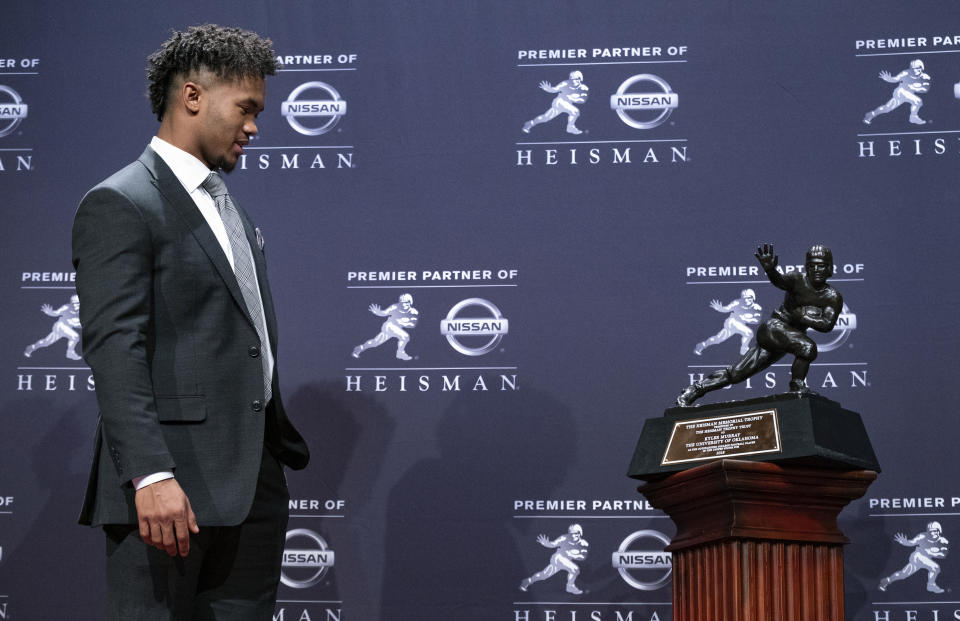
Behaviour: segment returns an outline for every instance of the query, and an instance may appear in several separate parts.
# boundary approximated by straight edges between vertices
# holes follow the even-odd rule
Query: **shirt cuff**
[[[132,483],[136,491],[151,484],[167,479],[174,478],[173,472],[169,471],[163,471],[132,479]]]

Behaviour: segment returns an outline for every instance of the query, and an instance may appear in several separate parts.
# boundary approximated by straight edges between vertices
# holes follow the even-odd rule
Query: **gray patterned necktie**
[[[202,187],[213,197],[215,205],[223,221],[229,239],[234,261],[234,272],[250,317],[255,327],[261,343],[260,357],[262,362],[265,399],[264,403],[269,403],[272,395],[272,379],[269,373],[268,360],[262,349],[269,346],[264,330],[263,310],[261,298],[257,290],[251,251],[242,223],[236,208],[220,175],[212,171],[203,182]]]

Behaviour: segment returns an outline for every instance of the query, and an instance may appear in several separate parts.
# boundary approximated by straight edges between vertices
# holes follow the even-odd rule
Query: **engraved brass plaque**
[[[661,465],[667,465],[729,457],[734,457],[781,451],[780,433],[776,409],[675,422]]]

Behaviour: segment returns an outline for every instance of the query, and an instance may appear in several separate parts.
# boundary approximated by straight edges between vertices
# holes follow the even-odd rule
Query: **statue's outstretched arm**
[[[755,256],[764,270],[771,283],[778,288],[786,290],[788,287],[787,281],[783,276],[776,268],[778,264],[778,257],[774,252],[774,248],[773,244],[765,244],[758,246]]]

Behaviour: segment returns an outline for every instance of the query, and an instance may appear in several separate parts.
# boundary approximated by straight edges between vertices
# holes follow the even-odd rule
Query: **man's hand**
[[[778,258],[774,253],[774,249],[773,244],[764,244],[758,247],[755,256],[757,258],[765,272],[769,272],[775,269],[778,263]]]
[[[166,552],[171,556],[179,555],[185,558],[189,551],[189,537],[191,532],[196,534],[200,531],[187,497],[175,479],[171,478],[162,480],[137,490],[135,500],[138,518],[140,535],[144,542]]]

